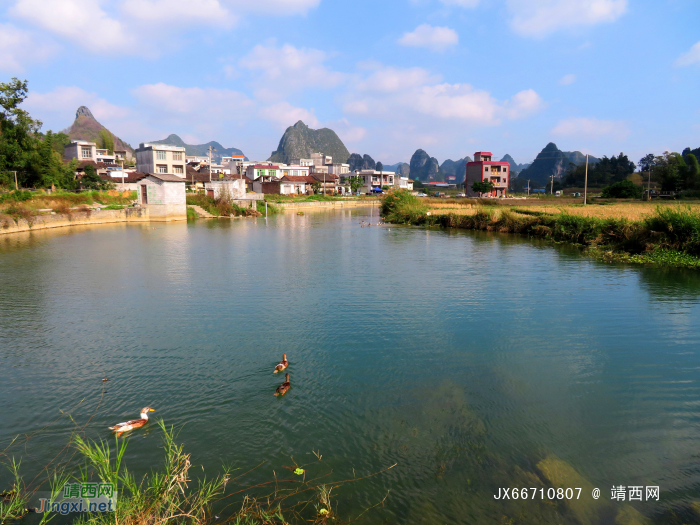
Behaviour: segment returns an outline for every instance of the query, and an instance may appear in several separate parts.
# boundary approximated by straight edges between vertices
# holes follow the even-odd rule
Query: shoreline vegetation
[[[125,459],[129,438],[116,438],[112,446],[108,440],[91,441],[76,432],[62,452],[68,455],[68,461],[43,469],[47,475],[46,481],[36,485],[38,476],[26,485],[20,472],[21,462],[11,458],[4,465],[11,474],[10,488],[0,494],[0,524],[18,523],[30,514],[37,513],[35,506],[39,489],[53,502],[61,502],[65,483],[111,483],[118,497],[114,512],[83,512],[73,515],[74,525],[112,525],[117,522],[138,525],[161,525],[165,523],[196,525],[222,524],[239,525],[285,525],[306,523],[343,525],[358,520],[369,511],[384,504],[389,494],[378,496],[375,504],[360,510],[358,515],[350,520],[341,519],[337,512],[337,497],[340,487],[376,476],[394,468],[395,464],[371,474],[338,481],[333,480],[333,470],[318,452],[313,453],[315,457],[310,463],[299,464],[292,458],[266,481],[247,481],[252,473],[264,465],[265,461],[250,469],[234,469],[226,465],[222,466],[222,472],[213,477],[190,475],[199,470],[191,461],[191,454],[185,452],[184,445],[177,442],[175,429],[158,420],[157,424],[162,434],[163,464],[139,479],[127,468]],[[43,525],[62,512],[58,509],[39,514],[39,525]]]
[[[382,200],[381,213],[387,222],[406,225],[465,229],[520,234],[583,247],[586,254],[600,260],[692,268],[700,268],[700,208],[687,205],[663,205],[639,204],[633,207],[622,204],[557,206],[555,202],[547,200],[538,206],[530,200],[510,204],[486,199],[460,199],[460,203],[446,210],[447,203],[432,204],[416,197],[405,189],[388,193]]]

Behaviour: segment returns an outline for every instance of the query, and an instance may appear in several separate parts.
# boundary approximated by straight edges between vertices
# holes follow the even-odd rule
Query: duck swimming
[[[141,418],[123,422],[108,428],[114,431],[118,435],[125,432],[144,426],[148,421],[148,412],[154,411],[155,409],[148,407],[144,407],[141,411]]]
[[[285,382],[276,389],[275,397],[276,396],[283,396],[290,389],[291,385],[289,379],[289,375],[287,372]]]
[[[286,369],[289,364],[288,360],[287,362],[287,357],[285,352],[283,355],[282,361],[276,365],[274,372],[275,373],[279,372],[285,369]]]

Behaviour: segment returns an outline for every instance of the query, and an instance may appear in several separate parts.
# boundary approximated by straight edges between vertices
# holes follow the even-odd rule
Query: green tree
[[[700,189],[700,164],[695,154],[690,153],[686,155],[685,159],[687,164],[687,170],[686,189],[691,190],[696,190]]]
[[[655,161],[655,156],[651,153],[646,155],[640,159],[639,164],[640,171],[645,172],[649,171],[654,165]]]
[[[629,180],[623,180],[615,183],[603,189],[602,194],[603,198],[634,198],[639,199],[643,196],[643,191],[642,187],[635,184]]]
[[[317,182],[312,183],[311,186],[315,194],[318,194],[320,191],[321,187],[321,183],[317,181]]]
[[[347,177],[346,181],[350,186],[353,193],[356,193],[360,187],[361,188],[364,184],[364,181],[362,177],[358,176]]]
[[[495,187],[494,183],[490,181],[485,181],[481,182],[476,180],[472,185],[471,189],[475,192],[481,194],[486,193],[490,193]]]
[[[100,129],[98,139],[98,144],[100,147],[100,149],[104,149],[108,150],[109,155],[114,153],[114,136],[110,132],[105,129]]]
[[[16,170],[18,180],[21,185],[27,186],[28,171],[31,163],[35,158],[38,140],[37,135],[42,125],[40,121],[32,119],[28,113],[18,106],[27,98],[27,81],[22,81],[13,77],[9,83],[0,83],[0,175],[7,181],[14,177],[9,173]]]
[[[84,167],[84,174],[80,181],[81,186],[86,189],[97,190],[107,190],[113,188],[114,184],[101,178],[97,173],[94,166],[90,164]]]

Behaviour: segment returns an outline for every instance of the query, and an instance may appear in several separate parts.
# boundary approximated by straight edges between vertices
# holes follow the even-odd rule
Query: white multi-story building
[[[171,174],[185,178],[186,155],[184,147],[160,144],[141,143],[139,148],[136,151],[137,171],[144,173]]]
[[[363,178],[363,186],[359,190],[365,193],[370,193],[375,188],[382,188],[385,186],[393,187],[395,184],[395,172],[370,170],[363,170],[359,171],[356,171],[354,175]],[[352,176],[354,174],[348,174],[348,176]]]
[[[333,175],[342,176],[345,174],[349,173],[349,164],[337,163],[333,163],[328,166],[328,173]]]
[[[398,176],[394,175],[394,187],[398,189],[405,189],[413,192],[413,185],[414,181],[408,177]]]

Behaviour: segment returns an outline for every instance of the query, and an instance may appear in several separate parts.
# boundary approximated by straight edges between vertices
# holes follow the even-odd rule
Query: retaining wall
[[[69,214],[49,214],[41,215],[28,219],[20,219],[16,221],[8,217],[0,218],[0,234],[4,234],[80,225],[102,224],[128,222],[168,222],[178,220],[186,220],[186,217],[170,217],[166,216],[156,217],[151,217],[147,207],[132,207],[119,210],[90,210],[90,212],[76,211]]]

